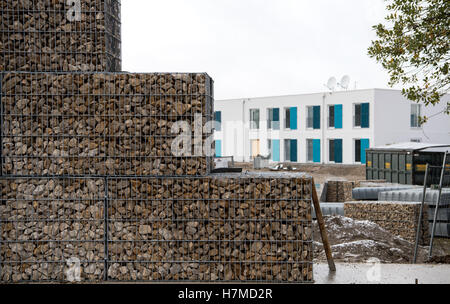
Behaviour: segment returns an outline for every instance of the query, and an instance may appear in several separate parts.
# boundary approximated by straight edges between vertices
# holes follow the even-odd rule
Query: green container
[[[426,165],[441,167],[442,165],[445,152],[433,152],[410,149],[378,149],[370,149],[366,151],[367,162],[366,165],[366,176],[367,180],[386,180],[387,182],[411,185],[423,185],[426,168]],[[428,183],[429,186],[433,184],[439,184],[440,172],[440,168],[431,168]],[[444,184],[450,184],[450,177],[447,176]],[[447,164],[450,163],[449,155],[447,158]],[[450,170],[450,165],[448,165],[446,170]]]

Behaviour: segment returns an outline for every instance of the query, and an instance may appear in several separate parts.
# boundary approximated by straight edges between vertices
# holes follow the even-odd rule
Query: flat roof
[[[440,144],[422,143],[408,142],[404,142],[406,143],[401,143],[374,147],[368,150],[384,150],[407,151],[416,151],[437,152],[445,152],[450,151],[450,144]]]

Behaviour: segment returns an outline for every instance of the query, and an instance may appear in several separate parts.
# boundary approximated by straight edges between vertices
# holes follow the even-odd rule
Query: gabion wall
[[[75,0],[71,1],[61,0],[54,1],[46,0],[1,0],[0,5],[1,16],[0,31],[0,71],[53,71],[88,71],[111,72],[121,71],[121,41],[120,0]]]
[[[206,74],[185,74],[69,73],[0,73],[1,84],[2,160],[2,175],[26,176],[93,175],[163,175],[168,176],[197,175],[206,175],[211,171],[212,156],[195,155],[195,145],[194,134],[197,119],[200,126],[200,138],[202,146],[208,145],[208,138],[213,153],[213,128],[207,128],[207,122],[213,121],[212,79]],[[180,134],[178,129],[172,130],[175,123],[180,121],[187,123],[192,130],[190,151],[192,155],[178,156],[172,149],[172,143]]]
[[[370,202],[357,201],[353,202],[348,202],[344,204],[344,210],[345,216],[351,218],[359,220],[367,220],[375,223],[393,234],[398,236],[406,240],[414,243],[416,238],[416,233],[418,229],[418,225],[421,203],[417,202]],[[428,221],[428,205],[424,206],[423,220],[419,237],[419,244],[425,246],[429,245],[430,237]]]
[[[196,73],[163,73],[143,74],[115,73],[121,70],[120,0],[22,0],[18,1],[6,0],[1,2],[0,55],[0,281],[4,283],[35,282],[173,281],[208,282],[313,282],[311,206],[312,179],[303,175],[272,174],[210,175],[213,164],[212,156],[204,153],[214,149],[213,132],[213,81],[208,75]],[[181,128],[190,130],[183,134],[182,148],[179,143]],[[173,146],[185,151],[178,155]]]
[[[6,282],[45,281],[67,281],[67,261],[72,258],[79,259],[81,268],[81,281],[190,281],[311,282],[313,278],[312,267],[311,179],[302,177],[290,178],[236,175],[189,178],[82,178],[62,179],[48,178],[2,179],[0,183],[1,202],[1,281]]]

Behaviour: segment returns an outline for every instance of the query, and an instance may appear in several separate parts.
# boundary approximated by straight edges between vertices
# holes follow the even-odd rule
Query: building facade
[[[439,105],[426,107],[407,100],[398,90],[370,89],[362,90],[244,99],[220,100],[215,102],[216,133],[216,156],[233,156],[235,160],[249,162],[257,155],[268,156],[272,162],[366,164],[366,149],[376,146],[405,142],[441,143],[446,144],[450,143],[450,116],[443,113],[450,96],[445,96]],[[433,117],[422,127],[419,122],[419,116]]]

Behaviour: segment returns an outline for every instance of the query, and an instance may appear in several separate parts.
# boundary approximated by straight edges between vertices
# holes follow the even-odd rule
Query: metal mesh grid
[[[180,176],[205,175],[209,173],[213,164],[212,157],[200,155],[174,156],[171,143],[181,134],[171,132],[172,127],[176,122],[183,121],[190,125],[193,137],[195,124],[199,121],[202,134],[201,139],[204,146],[208,144],[207,139],[213,136],[213,130],[204,129],[208,122],[213,122],[213,110],[212,81],[207,74],[168,74],[88,73],[0,73],[1,90],[2,156],[2,174],[10,176],[84,176],[123,175],[132,176],[151,175]],[[192,139],[191,152],[195,152],[194,148],[195,140]]]
[[[0,30],[0,71],[46,71],[50,72],[69,71],[87,71],[110,72],[121,71],[121,41],[120,0],[76,0],[72,1],[30,0],[19,1],[13,0],[2,0],[0,4],[1,17]],[[79,3],[79,8],[73,5]]]
[[[313,281],[312,264],[311,178],[213,178],[209,177],[187,178],[129,178],[82,179],[78,178],[34,178],[24,179],[4,178],[0,180],[1,190],[1,248],[0,277],[3,282],[46,281],[65,282],[66,260],[74,256],[81,260],[82,281],[169,281],[278,282],[305,283]]]
[[[104,181],[100,179],[35,179],[1,179],[0,184],[1,201],[0,208],[0,233],[1,237],[0,248],[0,277],[2,282],[15,282],[28,281],[41,282],[62,281],[66,280],[67,261],[73,257],[79,258],[85,280],[94,281],[99,281],[103,279],[105,254],[104,235]]]

